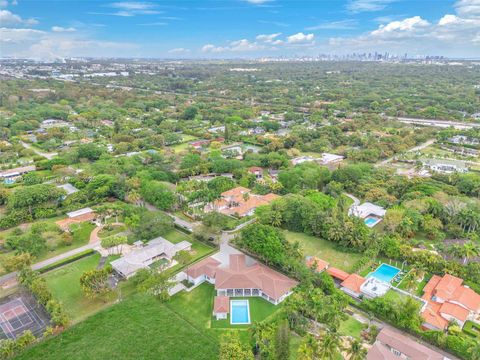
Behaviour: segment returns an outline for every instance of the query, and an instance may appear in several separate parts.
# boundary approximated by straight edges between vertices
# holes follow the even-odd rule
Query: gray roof
[[[127,277],[131,276],[137,271],[148,266],[159,256],[164,255],[169,258],[173,258],[178,251],[189,249],[191,247],[191,243],[184,241],[174,244],[161,237],[158,237],[148,242],[147,245],[142,248],[135,250],[115,261],[111,262],[113,269]]]

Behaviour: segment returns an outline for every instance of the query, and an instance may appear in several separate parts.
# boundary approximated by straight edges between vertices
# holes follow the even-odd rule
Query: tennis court
[[[45,310],[39,305],[31,294],[23,294],[17,293],[1,300],[0,301],[0,327],[2,331],[0,334],[0,338],[7,338],[14,339],[25,331],[30,330],[33,334],[37,336],[41,335],[49,323],[49,319]]]

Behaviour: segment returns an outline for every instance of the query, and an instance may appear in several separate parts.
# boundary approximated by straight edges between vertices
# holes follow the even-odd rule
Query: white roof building
[[[67,183],[65,184],[57,185],[57,188],[60,188],[66,191],[66,194],[67,196],[77,192],[79,191],[78,189],[69,183]]]
[[[302,156],[294,158],[291,161],[293,165],[296,165],[301,164],[305,162],[310,162],[319,160],[319,159],[311,157],[312,156]]]
[[[146,268],[154,262],[163,258],[168,260],[170,262],[177,252],[191,249],[191,243],[184,241],[174,244],[161,237],[158,237],[148,242],[148,244],[140,249],[134,250],[121,258],[111,262],[112,268],[123,277],[128,278],[134,275],[138,270]]]
[[[358,217],[363,219],[370,215],[373,215],[379,217],[384,217],[386,212],[386,211],[383,207],[373,204],[369,202],[366,202],[360,205],[353,205],[349,210],[349,215],[357,216]]]
[[[67,215],[69,218],[73,218],[87,214],[92,213],[93,211],[91,208],[87,207],[88,208],[83,208],[75,211],[69,212],[68,211]]]
[[[328,153],[324,153],[322,154],[321,163],[324,164],[328,164],[341,162],[344,158],[344,156]]]

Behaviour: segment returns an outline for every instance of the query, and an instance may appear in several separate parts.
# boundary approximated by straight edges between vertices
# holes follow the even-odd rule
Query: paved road
[[[393,117],[387,116],[387,118],[393,120],[397,120],[404,123],[411,124],[416,124],[426,126],[430,126],[442,128],[447,128],[452,127],[456,129],[461,130],[476,128],[480,128],[480,123],[462,122],[446,120],[434,119],[417,118],[401,117]]]
[[[197,222],[191,222],[180,218],[175,215],[170,213],[165,213],[168,214],[174,221],[175,225],[186,229],[190,231],[192,231],[201,223]],[[153,205],[145,202],[145,208],[150,211],[161,211]]]
[[[95,247],[100,246],[100,241],[97,241],[69,251],[43,261],[33,264],[32,267],[33,270],[38,270],[44,267],[52,264],[56,262],[90,249],[94,249]],[[7,274],[0,277],[0,284],[1,284],[12,279],[16,276],[17,272],[14,272]]]
[[[20,142],[22,146],[35,152],[37,155],[42,156],[50,160],[54,157],[58,155],[59,154],[55,152],[49,153],[42,152],[35,148],[31,145],[22,141],[20,141]]]
[[[344,193],[344,195],[350,198],[353,202],[352,206],[358,206],[360,205],[360,201],[357,197],[353,195],[348,193]]]
[[[437,140],[433,139],[431,139],[425,142],[406,151],[406,153],[419,151],[433,144]],[[376,167],[382,166],[387,164],[394,160],[395,157],[391,157],[389,158],[384,160],[376,163],[375,166]]]

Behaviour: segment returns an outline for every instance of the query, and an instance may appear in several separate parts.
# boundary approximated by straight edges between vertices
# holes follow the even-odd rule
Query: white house
[[[187,251],[191,250],[191,243],[185,241],[175,244],[173,244],[160,236],[148,242],[147,245],[139,249],[134,250],[121,258],[113,261],[111,263],[112,268],[120,275],[125,278],[128,278],[134,275],[138,270],[146,268],[153,264],[155,262],[164,259],[165,266],[171,266],[173,257],[180,251]]]

